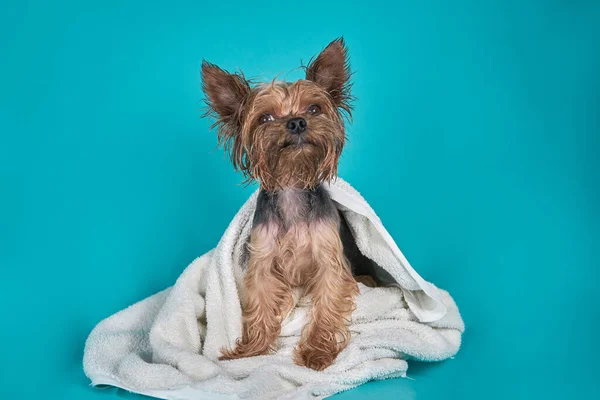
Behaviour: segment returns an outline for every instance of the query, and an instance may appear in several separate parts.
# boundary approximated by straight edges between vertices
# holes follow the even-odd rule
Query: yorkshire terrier
[[[293,290],[298,287],[311,301],[310,318],[303,331],[294,353],[294,362],[316,370],[322,370],[331,365],[350,340],[349,321],[355,306],[354,301],[359,292],[357,280],[372,286],[376,283],[365,273],[369,262],[359,251],[346,222],[322,184],[337,176],[338,161],[346,140],[344,121],[351,116],[350,70],[347,49],[341,37],[332,42],[305,67],[306,78],[293,82],[252,83],[240,73],[231,73],[203,60],[202,69],[203,89],[210,114],[215,116],[219,142],[230,155],[234,168],[242,172],[247,182],[257,181],[260,187],[251,233],[247,245],[249,257],[243,280],[242,306],[243,314],[243,329],[234,349],[222,349],[221,359],[231,359],[268,354],[279,335],[282,321],[294,306]]]

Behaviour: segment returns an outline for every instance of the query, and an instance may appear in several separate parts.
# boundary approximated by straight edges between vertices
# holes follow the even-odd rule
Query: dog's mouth
[[[287,140],[289,141],[284,142],[280,149],[281,150],[288,149],[286,148],[296,149],[300,149],[306,147],[315,146],[313,145],[315,144],[308,140],[299,137],[292,140]]]

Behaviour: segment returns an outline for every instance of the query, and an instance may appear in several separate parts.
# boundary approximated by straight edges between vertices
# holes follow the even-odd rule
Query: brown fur
[[[343,248],[338,233],[338,227],[331,224],[317,224],[312,232],[311,238],[314,260],[318,260],[316,267],[303,283],[306,287],[306,293],[312,298],[311,320],[305,327],[298,345],[295,358],[297,363],[317,370],[321,370],[329,366],[334,361],[338,354],[347,344],[350,338],[350,333],[347,326],[354,307],[354,299],[359,291],[343,252]]]
[[[293,301],[290,283],[284,271],[281,267],[280,256],[280,246],[278,246],[278,229],[274,226],[262,226],[252,230],[249,246],[250,254],[250,262],[244,278],[244,286],[245,290],[242,301],[243,305],[243,329],[242,336],[237,343],[237,347],[232,351],[224,349],[222,359],[226,359],[265,354],[279,334],[282,320],[293,306]]]
[[[224,349],[222,359],[229,359],[266,354],[280,333],[281,323],[293,306],[292,287],[304,287],[304,296],[310,296],[312,304],[310,321],[304,329],[296,351],[295,359],[297,363],[318,370],[324,369],[334,361],[337,355],[346,345],[350,337],[347,324],[354,307],[354,298],[358,293],[358,288],[344,254],[336,224],[316,222],[308,225],[297,224],[284,233],[272,226],[260,226],[252,231],[249,247],[251,256],[244,280],[245,291],[243,301],[243,333],[233,350]]]
[[[251,165],[248,169],[248,177],[259,177],[262,188],[271,191],[292,186],[306,189],[314,187],[322,181],[329,180],[337,174],[337,162],[345,141],[343,122],[331,100],[315,83],[302,80],[289,85],[273,83],[259,89],[252,106],[248,111],[248,116],[242,126],[241,139]],[[294,137],[289,137],[286,131],[285,123],[290,116],[301,116],[306,119],[309,127],[304,144],[296,145]],[[257,121],[260,116],[268,113],[273,115],[275,119],[274,123],[258,125]],[[313,104],[318,104],[321,108],[321,114],[314,116],[306,115],[306,108]]]
[[[297,363],[320,371],[331,364],[350,339],[348,324],[358,290],[339,235],[340,222],[337,210],[329,198],[317,197],[319,204],[311,204],[317,200],[306,201],[306,194],[337,175],[338,160],[346,141],[344,119],[351,114],[350,73],[346,46],[341,38],[330,43],[306,68],[306,79],[291,83],[274,81],[266,84],[255,84],[245,79],[241,73],[231,74],[210,63],[203,62],[202,69],[203,86],[210,114],[217,116],[219,141],[229,153],[234,167],[243,173],[247,182],[258,181],[263,192],[279,193],[278,204],[257,210],[248,246],[250,257],[244,278],[242,299],[243,319],[242,335],[234,349],[223,349],[221,360],[267,354],[280,333],[282,322],[294,305],[292,294],[293,288],[301,287],[312,303],[309,321],[303,331],[294,356]],[[307,129],[300,134],[291,132],[286,126],[290,118],[305,119]]]
[[[214,126],[218,127],[219,142],[229,153],[234,167],[243,173],[247,183],[258,179],[263,189],[272,191],[291,186],[311,188],[323,181],[328,181],[337,174],[337,163],[345,142],[344,116],[350,116],[352,98],[349,93],[351,85],[349,79],[350,75],[346,49],[343,40],[339,39],[331,43],[306,69],[306,80],[300,80],[293,83],[275,82],[251,86],[251,81],[246,80],[241,73],[231,74],[204,60],[202,67],[203,90],[206,94],[209,115],[218,116]],[[285,122],[292,116],[301,116],[306,118],[309,127],[305,143],[298,145],[286,134]],[[314,116],[306,114],[307,107],[316,103],[321,109],[321,113]],[[275,121],[261,125],[258,120],[264,113],[275,116]]]

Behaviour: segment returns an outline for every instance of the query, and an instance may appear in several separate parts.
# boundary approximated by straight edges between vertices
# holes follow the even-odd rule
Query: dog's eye
[[[321,108],[317,105],[315,104],[311,104],[307,109],[307,113],[312,115],[316,115],[320,113],[321,112]]]
[[[274,117],[270,114],[263,114],[259,119],[259,123],[262,124],[264,124],[268,122],[274,121]]]

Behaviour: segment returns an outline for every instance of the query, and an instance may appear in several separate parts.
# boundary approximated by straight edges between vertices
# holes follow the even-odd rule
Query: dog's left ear
[[[327,91],[337,106],[342,108],[349,112],[351,99],[350,90],[351,86],[350,79],[351,74],[347,50],[343,38],[339,38],[330,43],[319,55],[310,62],[306,70],[306,79],[314,82]]]

